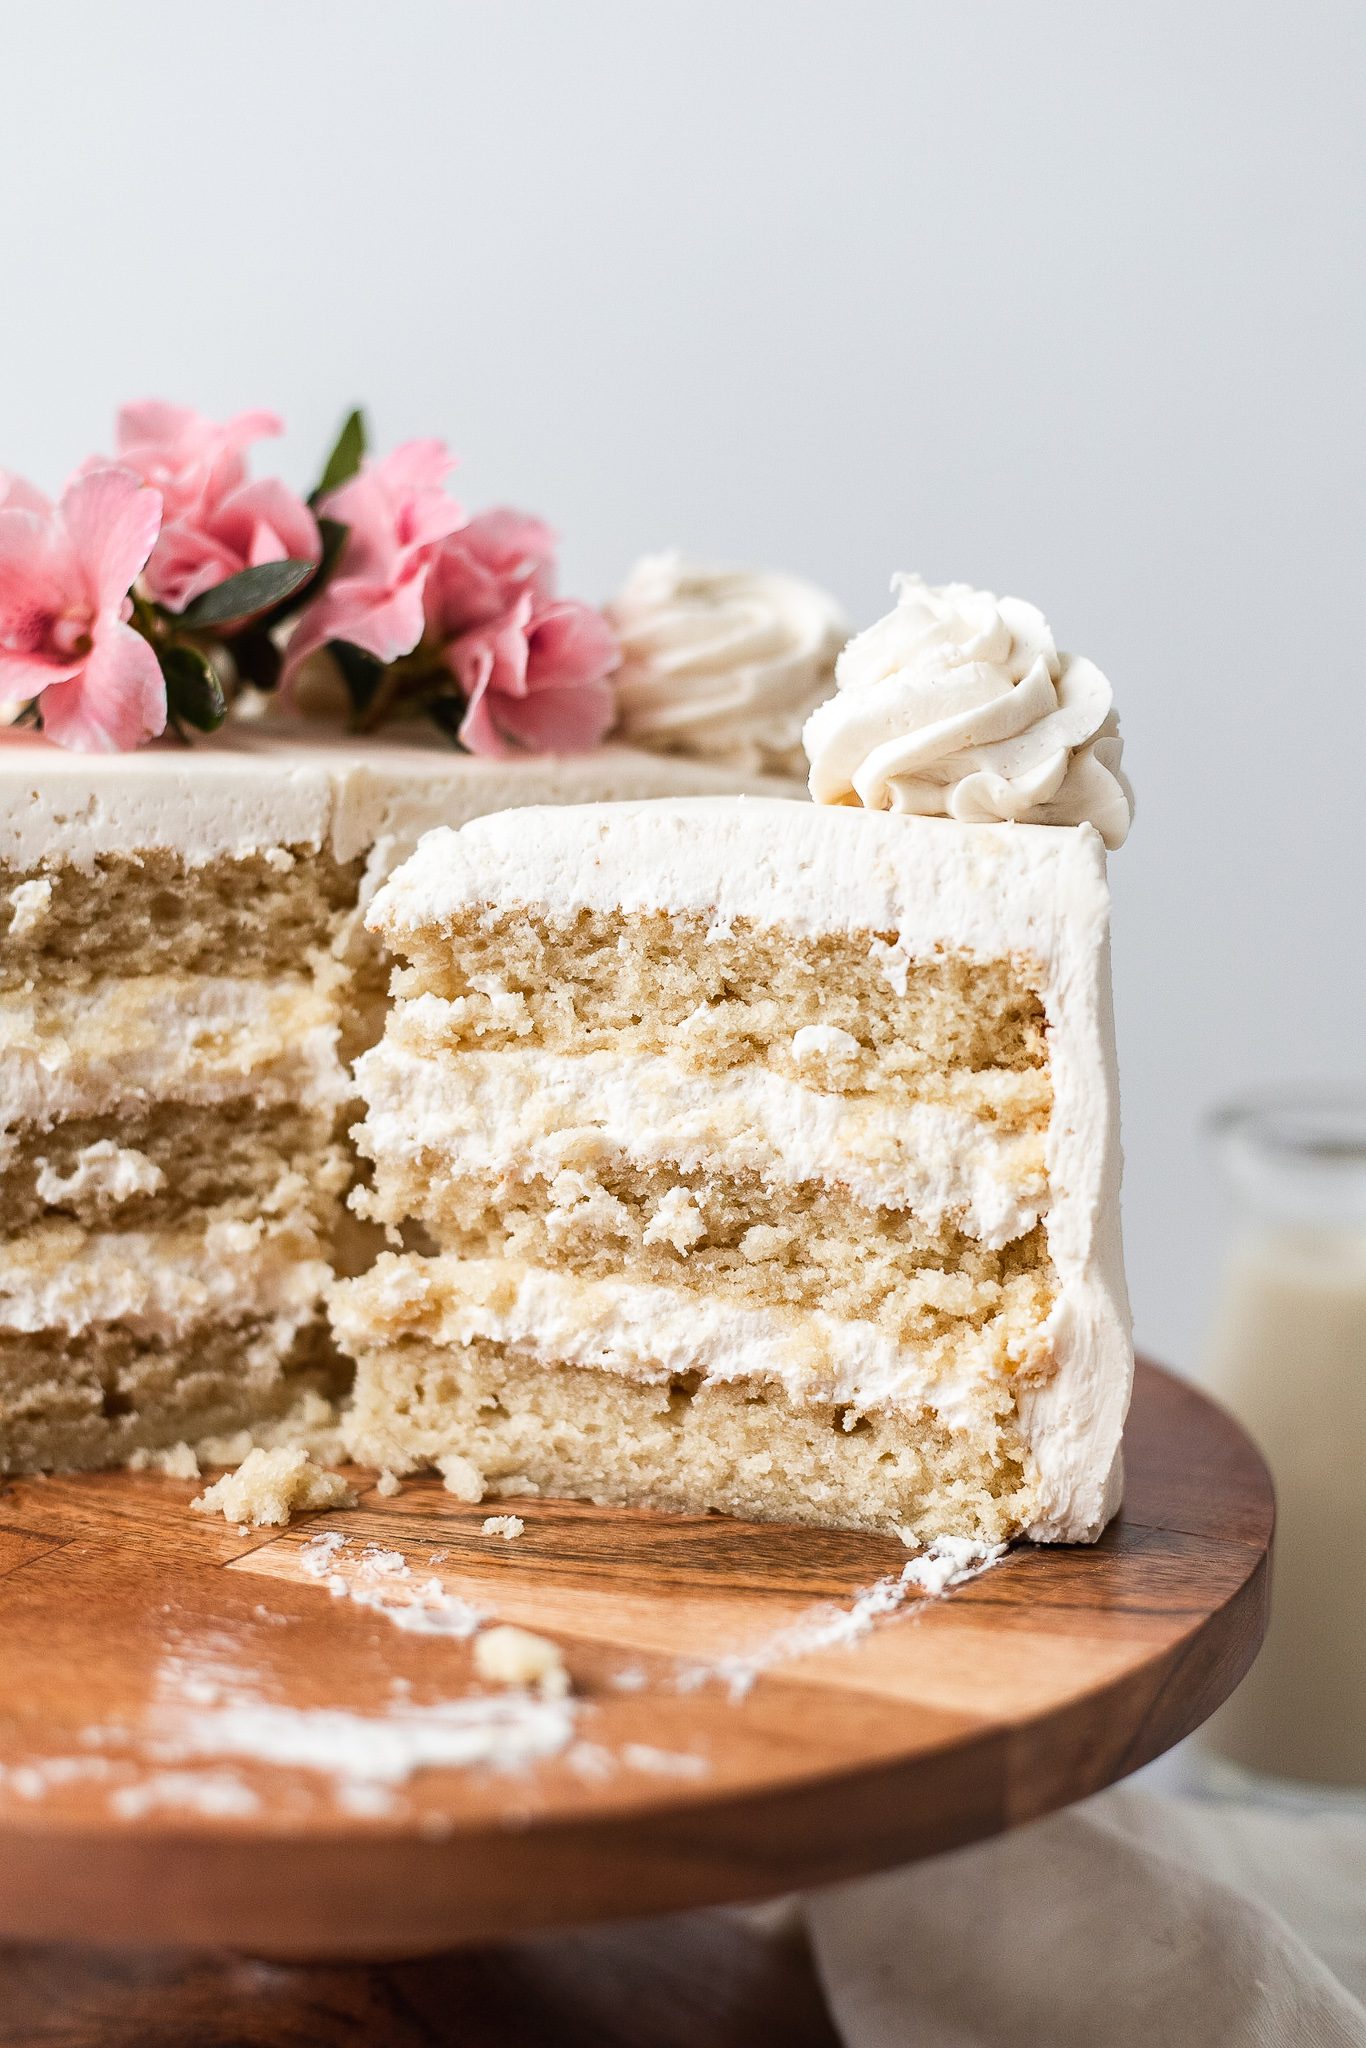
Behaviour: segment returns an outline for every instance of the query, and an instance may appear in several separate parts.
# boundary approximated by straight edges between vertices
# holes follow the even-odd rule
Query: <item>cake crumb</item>
[[[133,1472],[153,1471],[167,1477],[184,1480],[200,1478],[200,1465],[194,1449],[186,1442],[181,1441],[172,1445],[155,1448],[140,1447],[132,1452],[126,1463],[126,1469]]]
[[[50,910],[53,888],[51,880],[46,877],[36,877],[20,883],[9,892],[8,899],[12,912],[8,933],[9,938],[17,938],[28,934],[43,922]]]
[[[353,1506],[355,1494],[340,1476],[315,1466],[306,1450],[298,1446],[252,1450],[235,1472],[225,1475],[190,1504],[198,1512],[209,1514],[221,1511],[228,1521],[247,1526],[282,1526],[288,1523],[294,1511]]]
[[[448,1453],[435,1461],[445,1489],[457,1499],[475,1505],[484,1498],[486,1487],[485,1476],[470,1459],[458,1453]]]
[[[401,1483],[397,1474],[386,1469],[378,1477],[375,1490],[381,1497],[390,1498],[399,1494],[401,1490]]]
[[[563,1698],[570,1690],[570,1679],[558,1645],[546,1638],[510,1624],[500,1624],[480,1634],[474,1642],[474,1662],[477,1675],[488,1682],[509,1686],[537,1686],[545,1698]]]
[[[499,1536],[508,1542],[524,1534],[525,1524],[520,1517],[513,1515],[503,1516],[491,1516],[485,1519],[482,1525],[482,1533],[487,1536]]]
[[[706,1225],[690,1191],[684,1187],[674,1187],[661,1199],[643,1234],[643,1244],[667,1243],[681,1255],[685,1255],[706,1236]]]

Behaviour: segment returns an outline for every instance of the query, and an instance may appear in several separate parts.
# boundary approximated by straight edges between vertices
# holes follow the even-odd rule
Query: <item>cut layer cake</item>
[[[545,1491],[619,1502],[998,1541],[1094,1539],[1116,1506],[1131,1360],[1118,1224],[1119,1149],[1109,983],[1105,838],[1117,844],[1129,821],[1107,684],[1090,665],[1057,653],[1032,607],[906,582],[895,614],[845,650],[838,694],[807,726],[817,807],[745,798],[584,806],[507,814],[431,835],[377,897],[370,924],[406,962],[383,1040],[358,1063],[369,1216],[436,1249],[393,1251],[335,1291],[334,1326],[358,1367],[348,1438],[359,1459],[397,1471],[435,1463],[471,1493]]]

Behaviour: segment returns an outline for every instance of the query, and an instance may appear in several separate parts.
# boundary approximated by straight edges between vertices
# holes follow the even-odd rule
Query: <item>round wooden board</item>
[[[510,1543],[481,1532],[487,1509],[461,1506],[428,1479],[270,1533],[188,1513],[193,1484],[119,1473],[11,1481],[0,1496],[0,1933],[15,1938],[230,1947],[267,1957],[399,1956],[526,1930],[778,1894],[925,1855],[996,1833],[1095,1791],[1149,1760],[1197,1726],[1230,1691],[1253,1659],[1265,1626],[1273,1500],[1265,1465],[1236,1423],[1190,1386],[1141,1364],[1126,1442],[1125,1511],[1094,1548],[1021,1548],[974,1582],[885,1619],[853,1645],[793,1656],[765,1670],[743,1699],[697,1668],[761,1644],[904,1565],[897,1542],[852,1534],[524,1502],[525,1534]],[[305,1573],[302,1547],[334,1528],[355,1558],[371,1542],[485,1610],[555,1637],[576,1685],[575,1744],[522,1770],[429,1768],[362,1801],[327,1772],[211,1753],[185,1757],[166,1730],[243,1698],[297,1714],[395,1715],[472,1692],[470,1643],[406,1631]]]

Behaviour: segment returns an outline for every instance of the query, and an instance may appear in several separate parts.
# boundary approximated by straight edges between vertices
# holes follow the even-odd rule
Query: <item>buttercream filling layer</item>
[[[195,1230],[86,1232],[78,1224],[47,1223],[6,1244],[0,1269],[0,1328],[26,1333],[55,1328],[76,1333],[95,1323],[116,1322],[145,1337],[172,1338],[203,1322],[283,1318],[297,1327],[314,1314],[332,1275],[312,1230],[292,1219],[223,1217]]]
[[[0,1129],[97,1113],[117,1102],[155,1100],[204,1104],[228,1101],[248,1090],[286,1104],[339,1105],[350,1091],[336,1053],[336,999],[327,985],[290,976],[271,979],[158,975],[125,979],[93,990],[59,988],[0,997]]]
[[[1041,1133],[1003,1134],[989,1118],[937,1103],[912,1103],[892,1122],[876,1099],[819,1093],[767,1069],[704,1074],[665,1055],[550,1055],[531,1049],[437,1059],[407,1048],[396,1031],[358,1063],[358,1080],[369,1105],[360,1148],[382,1164],[387,1159],[453,1161],[458,1172],[508,1171],[547,1177],[617,1155],[637,1164],[755,1173],[789,1184],[819,1180],[839,1186],[868,1206],[913,1210],[934,1225],[945,1219],[995,1249],[1032,1230],[1046,1208],[1047,1186]]]
[[[910,1350],[869,1322],[806,1311],[756,1309],[699,1293],[621,1279],[591,1280],[506,1259],[464,1260],[454,1256],[384,1255],[370,1274],[333,1290],[333,1328],[344,1348],[359,1356],[372,1346],[416,1335],[449,1347],[492,1340],[549,1366],[570,1362],[653,1383],[697,1374],[702,1382],[775,1381],[795,1400],[836,1402],[862,1411],[890,1407],[917,1412],[928,1409],[950,1428],[976,1428],[1010,1401],[1006,1374],[1041,1362],[1040,1335],[1031,1323],[1012,1333],[998,1324],[953,1331],[948,1363],[936,1359],[934,1348]]]

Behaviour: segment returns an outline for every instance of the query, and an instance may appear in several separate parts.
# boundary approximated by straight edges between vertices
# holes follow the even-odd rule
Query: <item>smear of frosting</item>
[[[752,773],[804,774],[801,735],[806,716],[831,690],[836,656],[848,630],[836,601],[816,586],[790,574],[708,568],[669,551],[641,559],[606,613],[622,646],[623,662],[615,678],[621,736],[635,745],[710,759]]]
[[[1094,824],[1111,849],[1124,842],[1133,814],[1132,794],[1120,766],[1121,744],[1110,682],[1092,662],[1057,650],[1048,622],[1034,605],[956,584],[933,587],[913,575],[893,579],[894,609],[850,642],[837,660],[836,693],[810,716],[803,737],[816,801],[977,822],[1012,820],[1056,825]]]

